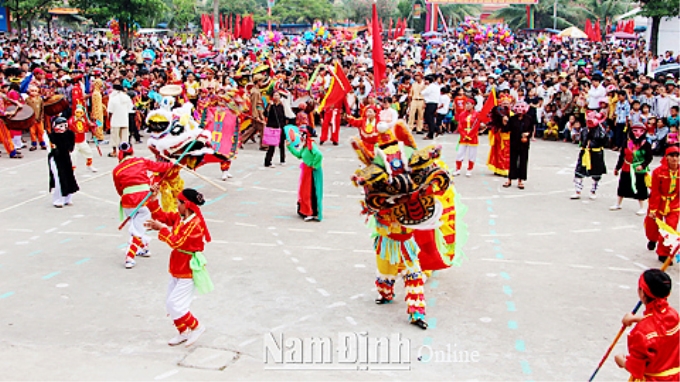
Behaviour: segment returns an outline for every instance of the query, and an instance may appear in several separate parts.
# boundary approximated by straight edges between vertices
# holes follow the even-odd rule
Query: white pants
[[[53,205],[57,206],[58,205],[63,206],[63,205],[71,203],[71,201],[73,194],[66,195],[66,196],[62,195],[59,176],[56,164],[53,158],[50,158],[49,162],[51,171],[54,178],[55,186],[53,190],[52,196],[53,200]]]
[[[93,152],[86,140],[84,142],[76,143],[73,151],[71,155],[72,162],[74,166],[77,162],[77,157],[79,152],[86,159],[93,159]]]
[[[475,162],[476,160],[477,150],[478,146],[473,146],[464,144],[460,144],[456,157],[456,161],[461,162],[465,160],[466,156],[469,162]]]
[[[171,276],[169,281],[166,300],[166,308],[167,312],[173,320],[179,319],[188,313],[193,296],[194,286],[193,279],[189,278],[176,278]]]
[[[111,142],[116,151],[119,147],[122,142],[128,142],[129,138],[129,132],[128,127],[111,127],[111,135],[110,133]]]
[[[144,223],[152,218],[150,210],[146,207],[141,207],[133,218],[130,219],[129,230],[130,235],[140,237],[144,246],[148,245],[150,238],[146,234],[146,228],[144,227]],[[130,215],[134,209],[132,208],[125,208],[123,209],[125,216],[130,216]]]
[[[16,136],[12,137],[12,141],[15,147],[15,149],[21,149],[23,146],[22,138],[21,135]]]

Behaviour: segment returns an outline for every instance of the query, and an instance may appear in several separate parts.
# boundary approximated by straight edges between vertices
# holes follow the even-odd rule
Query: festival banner
[[[421,18],[422,8],[421,4],[414,4],[413,9],[413,14],[412,14],[414,19],[419,19]]]
[[[211,162],[220,161],[222,156],[228,159],[234,158],[238,147],[239,132],[237,128],[237,117],[228,108],[214,107],[206,108],[206,122],[205,129],[211,132],[211,142],[216,155],[215,157],[207,156],[204,159],[205,162]]]

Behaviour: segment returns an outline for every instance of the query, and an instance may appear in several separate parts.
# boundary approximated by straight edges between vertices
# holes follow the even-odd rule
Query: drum
[[[174,97],[179,96],[182,92],[182,87],[179,85],[165,85],[159,89],[159,94],[163,96],[170,96]]]
[[[32,108],[28,106],[24,105],[16,112],[17,107],[12,105],[6,108],[5,115],[3,118],[4,122],[8,129],[13,130],[29,130],[35,123],[35,114]]]
[[[49,116],[54,116],[58,115],[64,111],[69,108],[68,100],[62,95],[54,95],[45,101],[44,110],[45,114]]]

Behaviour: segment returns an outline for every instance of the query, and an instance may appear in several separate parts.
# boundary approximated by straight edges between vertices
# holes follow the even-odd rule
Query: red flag
[[[595,43],[596,42],[601,42],[602,40],[602,35],[600,27],[600,20],[598,19],[594,27],[593,35]]]
[[[388,38],[394,38],[393,29],[392,31],[393,25],[393,21],[390,17],[389,23],[388,36]]]
[[[587,35],[589,40],[593,40],[592,31],[591,21],[588,19],[587,18],[585,25],[584,31],[586,35]]]
[[[239,38],[241,37],[241,31],[240,27],[241,19],[240,15],[236,15],[235,22],[234,30],[235,30],[234,34],[234,38],[238,39]]]
[[[374,85],[374,90],[382,87],[381,83],[385,76],[386,66],[383,49],[382,38],[379,28],[380,28],[380,23],[378,19],[376,4],[372,4],[372,43],[373,41],[372,50]]]
[[[331,73],[333,76],[331,83],[327,92],[320,104],[317,110],[321,110],[328,105],[337,105],[344,101],[346,96],[352,89],[351,85],[340,65],[336,61],[334,64],[334,69]]]
[[[207,35],[207,16],[206,14],[202,14],[201,17],[201,24],[203,33]]]
[[[483,106],[479,113],[479,123],[488,123],[491,119],[491,112],[494,106],[497,106],[497,101],[494,87],[491,92],[485,101]]]
[[[634,32],[635,24],[634,26],[634,21],[632,18],[630,21],[629,19],[628,28],[626,30],[627,33],[633,34]]]
[[[247,40],[252,39],[253,23],[252,15],[248,15],[243,17],[241,27],[241,37]]]

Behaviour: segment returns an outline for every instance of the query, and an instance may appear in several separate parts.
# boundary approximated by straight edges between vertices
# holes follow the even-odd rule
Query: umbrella
[[[436,38],[428,41],[428,44],[433,45],[441,45],[443,42],[443,40],[438,38]]]
[[[581,38],[586,39],[589,37],[583,31],[576,27],[570,27],[566,29],[559,33],[559,36],[564,37],[577,38]]]
[[[432,31],[431,32],[427,32],[422,34],[422,37],[430,37],[442,35],[441,34],[440,32]]]
[[[608,37],[614,36],[616,39],[622,39],[633,40],[638,38],[637,35],[629,33],[623,32],[616,32],[614,33],[607,36]]]

